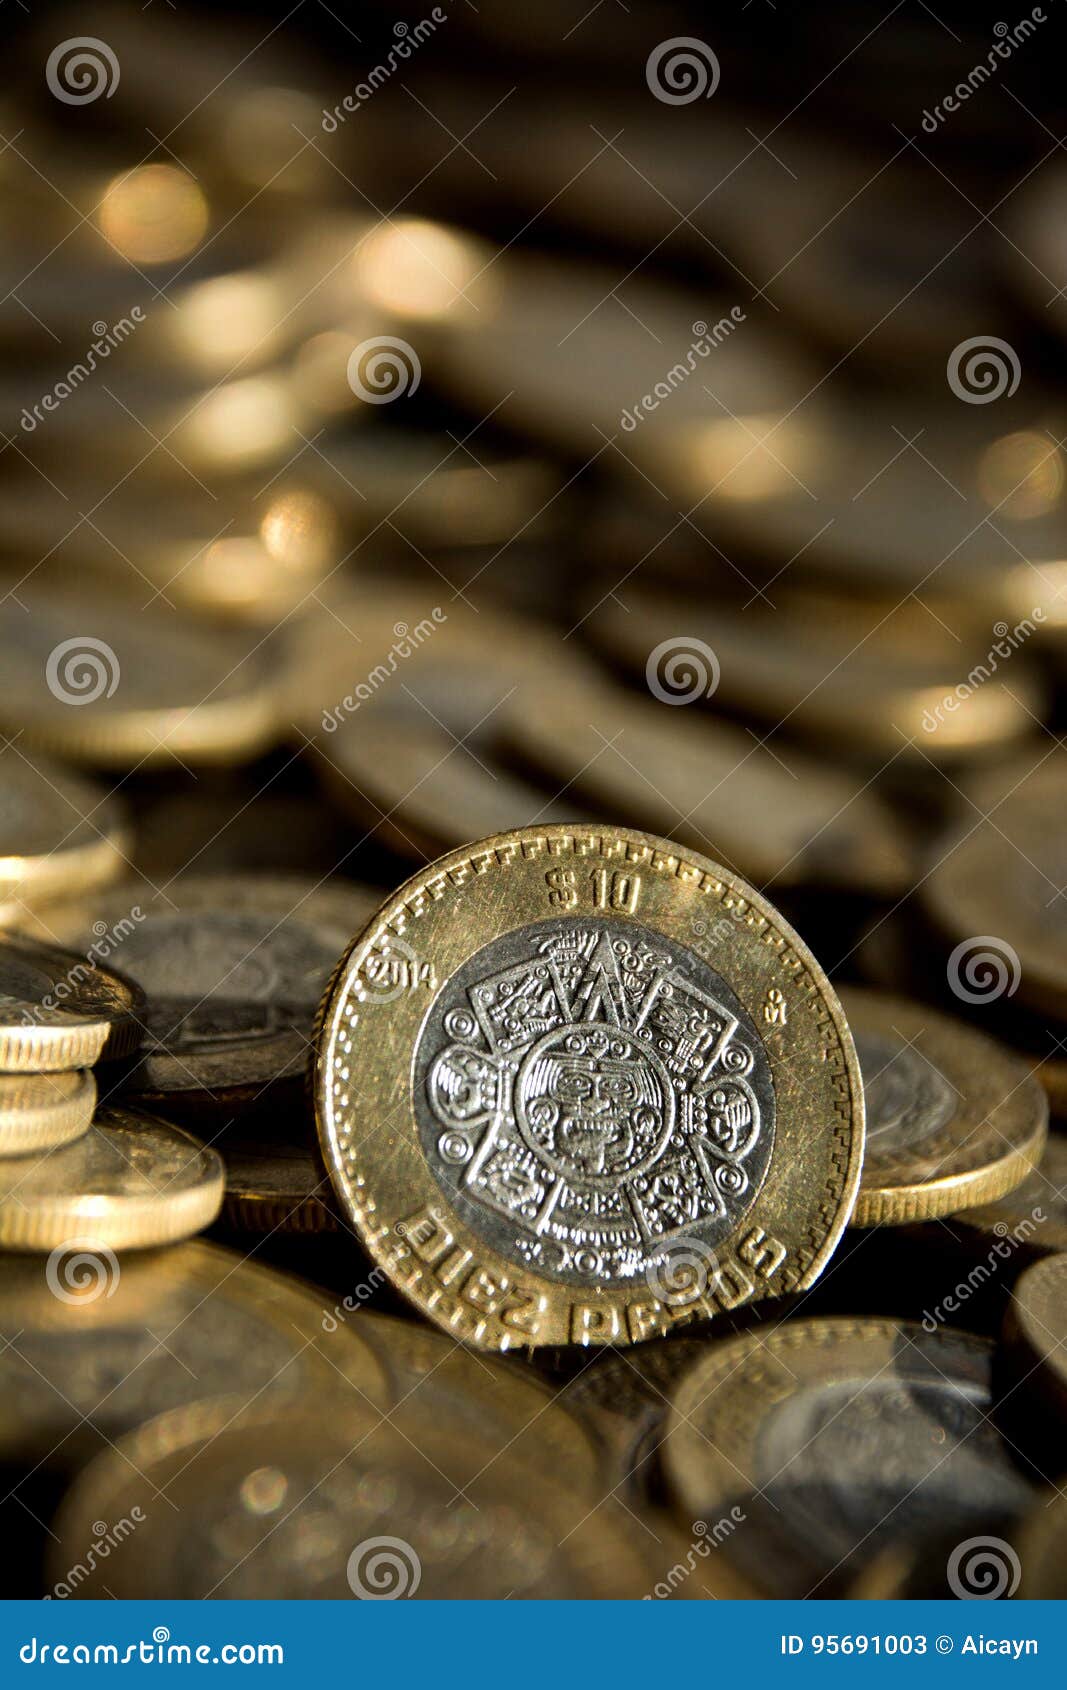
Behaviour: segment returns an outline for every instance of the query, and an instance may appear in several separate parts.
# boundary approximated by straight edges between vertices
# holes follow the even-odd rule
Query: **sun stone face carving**
[[[445,987],[426,1023],[416,1056],[416,1106],[424,1145],[439,1182],[495,1246],[518,1262],[541,1265],[578,1283],[623,1281],[637,1276],[671,1237],[691,1233],[712,1246],[727,1234],[754,1199],[770,1159],[774,1128],[774,1097],[768,1061],[758,1034],[723,981],[701,960],[640,927],[591,919],[584,922],[546,921],[507,936],[474,957]]]

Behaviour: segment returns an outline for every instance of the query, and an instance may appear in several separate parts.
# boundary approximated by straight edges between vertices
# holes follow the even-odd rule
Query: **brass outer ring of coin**
[[[862,1085],[851,1037],[832,988],[810,952],[765,899],[729,871],[646,833],[552,827],[503,833],[444,856],[401,886],[341,960],[317,1019],[312,1080],[321,1150],[344,1214],[398,1290],[452,1335],[487,1349],[633,1341],[761,1295],[779,1295],[813,1284],[834,1251],[856,1199],[863,1145]],[[748,1200],[729,1236],[716,1244],[707,1280],[680,1309],[633,1267],[634,1280],[604,1284],[597,1260],[568,1277],[528,1267],[505,1227],[498,1250],[468,1217],[482,1212],[464,1193],[462,1211],[430,1166],[417,1118],[414,1066],[422,1032],[444,1001],[454,975],[493,944],[531,946],[543,923],[571,932],[598,921],[601,946],[657,943],[684,953],[693,972],[706,967],[747,1017],[753,1049],[735,1053],[774,1092],[777,1117],[757,1188],[735,1183]],[[649,1165],[662,1154],[672,1083],[664,1068],[655,1145]],[[381,981],[399,955],[410,989],[381,994]],[[718,917],[731,918],[730,951],[708,933]],[[737,1020],[704,1064],[709,1072],[743,1021]],[[633,1060],[642,1071],[648,1045],[626,1034]],[[757,1142],[761,1115],[749,1104],[745,1128]],[[558,1197],[566,1181],[554,1171],[545,1180]],[[658,1246],[644,1251],[648,1271],[663,1256]],[[457,1012],[473,1037],[476,1021],[465,1008]],[[716,1004],[720,1036],[732,1018]],[[600,1014],[596,992],[585,1018]],[[530,1247],[528,1222],[519,1243]]]
[[[90,1070],[67,1070],[49,1074],[0,1074],[0,1158],[52,1150],[80,1138],[88,1129],[92,1120],[97,1095],[95,1078]]]
[[[772,1329],[760,1328],[714,1347],[683,1376],[674,1392],[660,1449],[663,1472],[676,1514],[686,1521],[714,1517],[729,1501],[743,1501],[760,1486],[759,1448],[766,1415],[796,1394],[846,1378],[858,1386],[863,1378],[923,1379],[955,1393],[963,1383],[988,1396],[993,1348],[990,1341],[945,1327],[930,1335],[918,1324],[875,1318],[830,1317],[786,1322]],[[932,1361],[923,1359],[923,1348],[936,1351]]]
[[[212,1223],[221,1204],[225,1176],[221,1158],[177,1127],[148,1115],[117,1107],[99,1111],[96,1124],[80,1139],[39,1159],[27,1157],[0,1162],[0,1248],[19,1251],[52,1251],[77,1239],[99,1249],[146,1248],[186,1238]],[[118,1186],[113,1178],[118,1164]]]
[[[0,995],[0,1072],[47,1072],[88,1067],[104,1058],[113,1059],[130,1053],[140,1037],[143,996],[140,990],[96,963],[90,967],[83,957],[6,934],[0,938],[0,987],[4,985],[5,963],[10,965],[8,985],[18,985],[20,975],[28,974],[45,988],[41,999],[24,998],[18,990],[6,992],[8,1009]],[[40,1018],[44,998],[58,1005],[46,1012],[50,1019]]]
[[[1019,1600],[1063,1600],[1067,1595],[1067,1503],[1062,1493],[1040,1497],[1032,1511],[1012,1535],[1021,1573],[1020,1581],[1015,1594]]]
[[[917,1090],[923,1064],[938,1094],[911,1100],[913,1107],[927,1110],[921,1137],[895,1151],[880,1148],[878,1122],[872,1119],[868,1092],[866,1147],[863,1174],[851,1224],[855,1227],[912,1224],[997,1200],[1022,1182],[1039,1161],[1048,1136],[1048,1100],[1039,1083],[1021,1062],[985,1035],[921,1005],[870,990],[845,987],[840,997],[860,1053],[868,1039],[882,1068],[905,1063],[915,1072]]]

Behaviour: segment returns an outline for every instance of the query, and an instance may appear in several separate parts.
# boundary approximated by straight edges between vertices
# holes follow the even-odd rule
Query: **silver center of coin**
[[[724,980],[695,955],[638,924],[591,918],[578,923],[559,918],[523,927],[479,951],[445,984],[422,1031],[413,1061],[415,1108],[427,1161],[450,1200],[494,1247],[513,1261],[575,1284],[629,1282],[681,1240],[708,1258],[754,1201],[769,1166],[774,1132],[774,1093],[769,1064],[757,1030]]]

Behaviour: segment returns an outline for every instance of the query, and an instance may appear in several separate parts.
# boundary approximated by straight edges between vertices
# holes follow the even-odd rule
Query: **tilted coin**
[[[999,1241],[1011,1249],[1020,1251],[1020,1261],[1042,1253],[1067,1251],[1067,1136],[1051,1130],[1037,1166],[1020,1184],[994,1201],[963,1210],[952,1217],[952,1229],[963,1237],[995,1245]]]
[[[1062,815],[1067,783],[1067,764],[1054,754],[1024,778],[1018,776],[1011,794],[982,807],[977,815],[969,808],[965,818],[934,844],[932,870],[923,883],[923,896],[929,914],[953,946],[948,965],[950,982],[966,1002],[982,1003],[1008,997],[1062,1019],[1067,1012],[1067,961],[1064,946],[1067,921]]]
[[[218,1214],[223,1192],[223,1167],[219,1156],[168,1123],[123,1108],[109,1107],[98,1110],[93,1124],[82,1137],[44,1156],[13,1157],[0,1162],[0,1246],[7,1250],[54,1251],[79,1237],[102,1249],[144,1248],[185,1238],[210,1224]]]
[[[1020,1600],[1063,1600],[1067,1595],[1067,1512],[1062,1489],[1039,1496],[1033,1508],[1014,1536],[1018,1564],[1021,1574],[1015,1593]]]
[[[564,786],[569,796],[585,795],[604,812],[661,832],[729,863],[758,883],[842,885],[885,895],[901,890],[912,881],[907,839],[887,804],[868,789],[868,781],[786,747],[769,749],[736,724],[638,697],[603,681],[593,686],[561,677],[536,700],[518,709],[510,697],[501,708],[503,733],[514,752]]]
[[[692,666],[714,651],[714,699],[791,733],[806,733],[824,745],[836,743],[880,757],[913,752],[936,761],[1029,736],[1047,704],[1025,659],[1017,659],[1006,680],[991,672],[980,685],[957,687],[987,652],[989,633],[966,640],[913,600],[873,599],[867,602],[823,593],[777,593],[773,609],[761,602],[743,607],[722,598],[707,606],[693,593],[652,592],[628,585],[597,607],[584,626],[589,634],[644,678],[657,652],[671,653],[678,670],[674,701],[703,696]],[[662,661],[657,679],[665,689],[670,678]],[[933,714],[951,694],[950,707]]]
[[[1031,1393],[1040,1395],[1059,1431],[1067,1408],[1067,1252],[1050,1255],[1027,1268],[1015,1284],[1005,1323],[1005,1335],[1014,1357],[1014,1371],[1022,1394]]]
[[[315,1010],[337,958],[373,913],[378,897],[357,884],[331,880],[319,886],[294,876],[181,876],[157,893],[148,883],[125,883],[83,902],[49,911],[48,924],[73,946],[85,945],[100,927],[117,937],[112,959],[144,991],[143,1034],[138,1061],[124,1081],[131,1094],[176,1106],[225,1109],[254,1100],[271,1084],[303,1075]]]
[[[863,1173],[851,1224],[858,1226],[911,1223],[997,1200],[1022,1183],[1039,1161],[1047,1138],[1048,1107],[1046,1094],[1027,1066],[986,1036],[917,1003],[870,991],[847,987],[840,995],[860,1059],[866,1105],[866,1143]]]
[[[122,804],[99,787],[48,762],[22,754],[12,745],[0,750],[0,909],[9,901],[15,906],[37,907],[50,898],[94,889],[118,877],[131,847],[131,835]]]
[[[233,1392],[245,1401],[322,1396],[347,1380],[360,1399],[385,1405],[388,1391],[380,1362],[361,1338],[358,1319],[327,1329],[322,1299],[300,1282],[201,1240],[124,1256],[119,1263],[78,1236],[50,1259],[8,1256],[0,1283],[0,1331],[5,1341],[0,1357],[0,1448],[7,1463],[31,1469],[38,1463],[69,1471],[106,1442],[156,1415],[207,1394]]]
[[[225,1192],[221,1219],[236,1230],[254,1233],[293,1232],[314,1234],[337,1231],[339,1224],[332,1207],[330,1183],[307,1148],[289,1144],[231,1142],[227,1135],[221,1145],[225,1171]]]
[[[483,1348],[636,1341],[682,1322],[813,1284],[833,1252],[855,1200],[863,1142],[862,1092],[853,1047],[834,994],[816,961],[768,902],[732,873],[647,834],[552,827],[500,835],[442,858],[404,884],[345,955],[320,1013],[313,1072],[320,1144],[344,1213],[393,1283],[444,1330]]]
[[[138,1519],[137,1529],[72,1593],[85,1597],[101,1594],[104,1583],[115,1596],[250,1597],[278,1596],[372,1598],[637,1597],[646,1590],[646,1566],[609,1502],[597,1509],[585,1493],[568,1492],[553,1473],[543,1471],[534,1485],[526,1468],[494,1462],[459,1489],[448,1475],[450,1446],[470,1439],[459,1422],[424,1420],[418,1442],[403,1435],[385,1418],[355,1401],[328,1403],[330,1413],[239,1413],[240,1404],[226,1397],[162,1415],[96,1459],[76,1483],[62,1508],[49,1577],[61,1582],[94,1519]]]
[[[89,1070],[71,1070],[48,1074],[0,1074],[0,1158],[51,1150],[81,1137],[88,1129],[93,1117],[97,1093],[94,1076]]]
[[[317,762],[331,793],[373,831],[406,856],[426,857],[465,841],[520,825],[584,819],[583,807],[502,767],[495,743],[505,711],[539,708],[540,699],[570,671],[584,668],[581,657],[548,630],[492,610],[470,611],[463,604],[431,605],[428,595],[360,594],[331,606],[332,633],[311,628],[314,679],[307,678],[303,658],[294,660],[294,684],[301,694],[301,717],[313,734]],[[312,722],[307,706],[323,699]]]
[[[139,1036],[143,1002],[137,989],[101,965],[94,950],[80,956],[29,939],[8,935],[0,937],[0,1072],[26,1071],[46,1072],[87,1067],[101,1059],[121,1056],[131,1049]]]
[[[0,608],[0,721],[6,728],[24,730],[26,741],[85,762],[119,768],[180,758],[184,761],[228,761],[253,755],[270,743],[277,731],[277,699],[269,678],[269,663],[260,636],[249,630],[242,640],[167,614],[88,595],[41,593],[27,589]]]
[[[957,1527],[961,1536],[1018,1513],[1029,1504],[1033,1488],[1018,1470],[990,1420],[992,1344],[964,1333],[884,1320],[833,1318],[764,1327],[715,1348],[684,1376],[676,1391],[661,1453],[676,1512],[685,1520],[717,1521],[737,1505],[748,1520],[719,1548],[771,1596],[830,1596],[891,1542],[919,1542]]]

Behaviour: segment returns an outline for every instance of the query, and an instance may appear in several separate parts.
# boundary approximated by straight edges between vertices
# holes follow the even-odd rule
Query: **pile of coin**
[[[438,29],[362,8],[359,41],[333,13],[266,26],[114,6],[26,19],[0,130],[0,216],[6,229],[0,622],[0,1509],[25,1545],[10,1593],[49,1597],[641,1598],[1063,1595],[1067,1395],[1067,976],[1062,687],[1067,490],[1055,308],[1034,297],[1036,271],[1063,293],[1062,174],[972,101],[978,139],[1014,207],[996,286],[988,216],[970,226],[975,180],[878,151],[891,76],[842,49],[842,75],[792,87],[769,145],[772,54],[645,39],[632,17],[481,2]],[[959,74],[943,41],[921,63]]]

